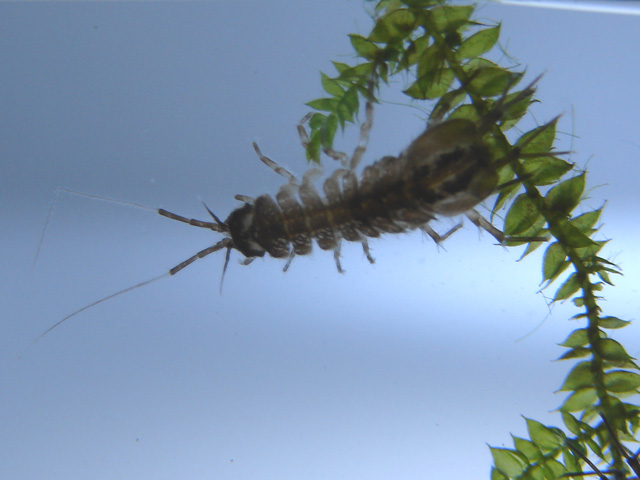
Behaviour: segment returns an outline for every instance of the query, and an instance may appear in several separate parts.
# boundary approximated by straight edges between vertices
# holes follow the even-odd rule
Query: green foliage
[[[554,150],[557,118],[520,134],[513,142],[506,134],[527,112],[534,101],[528,90],[511,91],[524,74],[498,65],[481,56],[497,45],[501,25],[482,25],[472,20],[474,6],[449,5],[443,0],[378,0],[374,6],[374,25],[369,35],[349,35],[357,62],[353,65],[334,62],[335,76],[321,74],[321,83],[327,96],[307,103],[317,111],[309,120],[310,134],[307,157],[317,163],[323,150],[331,149],[337,130],[357,122],[361,107],[366,101],[376,102],[380,85],[396,77],[407,82],[403,92],[411,102],[430,102],[432,123],[453,118],[464,118],[489,127],[485,137],[499,181],[492,214],[506,208],[504,227],[507,245],[526,245],[523,257],[543,245],[542,279],[544,288],[557,284],[552,302],[571,300],[580,311],[572,318],[584,324],[571,332],[561,346],[567,349],[559,360],[575,361],[559,391],[568,394],[558,409],[565,429],[545,425],[526,418],[529,439],[513,437],[514,448],[490,448],[494,463],[491,479],[550,479],[578,477],[604,463],[610,465],[603,470],[616,472],[616,479],[627,478],[633,469],[640,476],[638,461],[630,457],[620,441],[634,441],[640,426],[640,407],[625,400],[639,393],[640,377],[638,366],[620,343],[609,337],[609,331],[627,326],[630,322],[602,314],[599,293],[605,285],[612,285],[611,275],[620,273],[618,267],[599,255],[606,241],[593,239],[603,208],[590,209],[583,204],[587,173],[577,171]],[[492,116],[502,105],[506,105],[497,119]]]

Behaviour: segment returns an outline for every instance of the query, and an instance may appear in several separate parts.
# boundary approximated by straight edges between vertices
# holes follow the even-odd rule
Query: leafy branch
[[[552,479],[595,474],[603,478],[612,473],[617,480],[640,475],[638,457],[629,452],[623,442],[636,442],[640,423],[640,407],[626,400],[638,394],[640,383],[639,367],[620,343],[609,337],[610,331],[627,326],[629,322],[604,314],[599,304],[604,286],[612,285],[611,276],[620,273],[619,268],[599,254],[607,241],[594,240],[603,208],[587,209],[583,204],[587,172],[577,170],[554,149],[557,118],[518,135],[515,127],[533,104],[533,87],[511,92],[524,73],[497,64],[482,56],[495,47],[499,37],[500,25],[483,25],[471,19],[474,6],[454,6],[440,0],[379,0],[372,3],[374,25],[368,36],[349,35],[358,64],[332,62],[337,73],[333,76],[321,74],[321,82],[327,96],[307,103],[316,112],[309,119],[310,137],[306,152],[309,159],[318,162],[322,151],[331,155],[335,132],[357,122],[362,102],[377,102],[376,93],[393,78],[402,78],[406,84],[403,92],[412,102],[430,102],[429,126],[455,117],[490,125],[483,140],[489,147],[493,164],[499,179],[491,216],[506,209],[503,231],[510,246],[526,245],[523,257],[545,244],[542,267],[544,288],[559,283],[551,302],[571,300],[580,311],[571,318],[585,322],[583,327],[572,331],[561,345],[568,350],[559,359],[575,361],[560,389],[568,394],[559,409],[565,428],[546,426],[532,419],[526,419],[529,439],[513,437],[514,448],[491,448],[494,462],[491,479]],[[547,243],[533,240],[544,236],[551,240]],[[602,472],[597,465],[609,464]]]

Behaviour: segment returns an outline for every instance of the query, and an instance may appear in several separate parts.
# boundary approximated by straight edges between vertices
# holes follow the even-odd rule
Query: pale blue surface
[[[538,290],[540,255],[515,264],[519,251],[506,251],[470,226],[447,241],[444,252],[417,234],[371,242],[377,263],[372,268],[355,245],[343,249],[344,276],[337,275],[330,253],[296,259],[285,276],[280,261],[267,259],[242,268],[233,256],[222,296],[217,295],[223,255],[214,255],[173,277],[110,301],[72,319],[39,342],[19,361],[15,359],[38,334],[68,313],[100,297],[159,274],[217,240],[214,235],[141,210],[61,194],[34,270],[29,271],[57,185],[206,219],[200,198],[222,217],[238,205],[232,195],[275,192],[283,180],[259,163],[249,143],[256,139],[266,154],[299,174],[307,168],[294,128],[308,101],[321,95],[318,70],[331,71],[330,60],[350,61],[347,33],[368,31],[370,23],[358,1],[286,2],[0,4],[0,57],[3,63],[0,196],[3,320],[0,324],[0,462],[3,479],[352,479],[487,478],[491,462],[486,444],[511,445],[509,433],[525,435],[523,415],[558,424],[551,411],[563,398],[554,394],[568,366],[549,362],[563,352],[556,346],[577,324],[565,320],[577,311],[561,305],[539,330],[516,344],[543,320],[548,310]],[[593,208],[608,199],[603,236],[615,239],[605,251],[624,267],[627,276],[605,292],[607,313],[627,318],[638,317],[639,160],[637,47],[640,43],[639,18],[491,5],[481,8],[481,18],[503,21],[503,45],[529,69],[529,79],[544,71],[534,116],[541,123],[562,112],[561,130],[575,133],[573,161],[589,167]],[[417,111],[386,104],[377,109],[368,161],[398,152],[424,128]],[[636,326],[624,332],[631,355],[640,351]]]

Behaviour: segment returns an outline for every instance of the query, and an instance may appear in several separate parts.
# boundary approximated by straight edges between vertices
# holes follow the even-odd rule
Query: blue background
[[[331,60],[352,61],[347,33],[368,33],[371,23],[359,1],[246,1],[195,3],[94,3],[0,4],[1,99],[0,255],[3,280],[0,290],[0,462],[5,479],[349,479],[488,478],[491,461],[487,445],[511,446],[510,432],[526,436],[524,416],[559,425],[554,410],[564,397],[555,393],[570,365],[550,362],[564,351],[556,345],[580,324],[566,320],[577,311],[569,305],[556,305],[551,316],[539,288],[541,251],[516,264],[521,250],[496,247],[492,238],[468,224],[440,249],[417,233],[371,241],[376,264],[369,265],[357,244],[343,247],[344,276],[337,273],[330,252],[295,259],[287,275],[281,273],[283,262],[268,257],[243,268],[232,256],[222,297],[217,294],[224,254],[212,255],[178,274],[99,305],[64,323],[16,360],[33,339],[65,315],[101,297],[160,274],[220,238],[210,232],[174,222],[144,210],[60,193],[35,265],[33,259],[58,186],[206,219],[201,198],[222,218],[239,205],[232,195],[274,193],[284,180],[258,162],[250,142],[256,140],[265,154],[300,175],[308,168],[294,126],[308,110],[303,103],[321,96],[319,69],[332,74]],[[493,5],[482,5],[477,15],[486,22],[503,21],[502,45],[527,68],[529,80],[544,71],[530,125],[561,113],[562,146],[574,150],[570,160],[589,168],[589,208],[608,200],[601,237],[614,239],[603,251],[627,273],[605,292],[607,314],[637,318],[640,277],[638,191],[640,140],[638,136],[640,18]],[[391,103],[402,101],[399,81],[380,94],[388,102],[376,108],[372,138],[364,163],[401,151],[424,127],[423,112]],[[632,355],[640,352],[637,325],[618,333]],[[338,147],[352,150],[356,133],[349,131]],[[435,223],[438,232],[448,229],[452,221]]]

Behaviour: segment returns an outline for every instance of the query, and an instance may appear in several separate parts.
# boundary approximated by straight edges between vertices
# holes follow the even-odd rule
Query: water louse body
[[[494,191],[498,177],[490,167],[488,150],[477,137],[474,124],[465,120],[451,120],[428,129],[419,137],[399,157],[387,156],[364,168],[359,180],[353,170],[340,168],[323,182],[323,199],[310,180],[313,174],[305,175],[300,185],[289,183],[282,186],[275,197],[265,194],[233,211],[224,223],[231,239],[227,247],[236,249],[247,258],[262,257],[266,253],[275,258],[291,258],[295,255],[310,254],[313,239],[322,250],[338,251],[341,240],[361,242],[367,254],[366,237],[379,237],[382,233],[399,233],[423,227],[438,215],[453,216],[466,212]],[[458,133],[454,136],[449,134],[454,130]]]
[[[373,263],[367,241],[384,233],[394,234],[421,228],[438,243],[457,229],[458,225],[441,237],[428,224],[438,216],[450,217],[463,214],[502,242],[505,236],[472,209],[496,190],[498,179],[496,165],[484,138],[501,116],[501,109],[533,94],[533,83],[513,99],[503,104],[507,91],[497,103],[494,110],[477,122],[461,118],[449,119],[428,127],[399,156],[387,156],[365,167],[358,179],[355,168],[365,150],[372,119],[372,103],[366,106],[367,121],[362,126],[360,143],[350,160],[345,154],[328,150],[328,155],[343,162],[343,168],[339,168],[322,183],[323,199],[312,182],[319,172],[315,169],[308,171],[300,182],[289,172],[264,155],[254,142],[254,148],[261,161],[289,181],[279,189],[275,197],[265,194],[253,199],[242,196],[235,197],[245,202],[243,206],[234,210],[223,223],[209,210],[215,222],[206,222],[186,218],[161,209],[159,213],[170,218],[227,234],[223,240],[200,252],[170,271],[174,274],[195,260],[223,248],[227,248],[227,259],[232,248],[246,256],[245,264],[268,253],[273,258],[286,258],[285,271],[295,256],[310,254],[314,240],[322,250],[333,250],[337,268],[342,273],[339,257],[341,240],[361,243],[368,260]],[[306,116],[298,127],[303,146],[307,146],[308,138],[303,126]]]
[[[68,319],[96,305],[180,271],[195,261],[221,249],[227,249],[223,271],[224,276],[232,250],[237,250],[245,257],[244,264],[267,254],[276,258],[286,258],[285,271],[295,256],[310,254],[314,240],[322,250],[333,250],[336,267],[341,273],[340,246],[343,240],[361,243],[366,257],[373,264],[367,241],[384,233],[395,234],[419,228],[439,243],[461,227],[460,223],[441,236],[428,225],[438,216],[451,217],[463,214],[479,227],[487,231],[500,242],[507,240],[542,241],[540,237],[507,237],[473,208],[498,189],[498,170],[510,162],[509,154],[500,160],[493,157],[487,141],[508,108],[522,101],[529,101],[535,90],[536,79],[529,86],[507,98],[509,87],[488,112],[476,121],[462,118],[452,118],[429,125],[399,156],[387,156],[365,167],[358,178],[356,168],[366,149],[373,118],[373,103],[371,99],[365,105],[366,119],[360,130],[360,141],[351,157],[328,148],[322,150],[329,156],[343,164],[322,183],[323,198],[312,183],[320,172],[316,169],[309,170],[299,182],[296,177],[263,154],[254,142],[254,148],[261,161],[275,172],[288,180],[274,196],[266,194],[253,198],[235,195],[244,204],[230,213],[223,222],[205,205],[213,221],[205,221],[184,217],[163,209],[155,210],[161,215],[184,223],[221,233],[225,236],[213,245],[204,249],[177,265],[168,272],[100,299],[73,312],[44,331],[31,345]],[[309,138],[304,126],[309,114],[297,126],[303,147],[308,147]],[[554,119],[537,131],[542,131],[558,119]],[[128,202],[122,202],[142,208],[146,207]],[[511,154],[519,155],[517,147]],[[527,143],[534,139],[535,135],[528,138]]]

